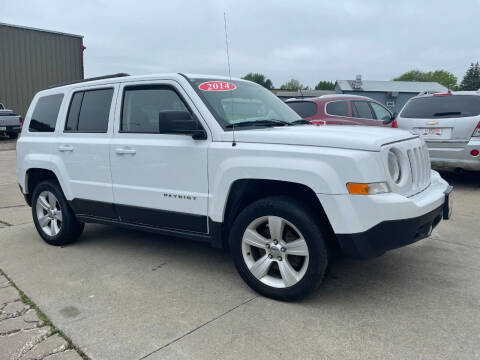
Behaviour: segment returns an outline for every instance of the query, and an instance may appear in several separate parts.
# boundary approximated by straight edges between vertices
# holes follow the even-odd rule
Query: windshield
[[[191,79],[192,85],[197,92],[204,101],[221,126],[226,129],[242,124],[245,126],[266,126],[287,125],[302,119],[300,116],[270,91],[257,84],[245,81],[234,80],[230,81],[210,79]]]

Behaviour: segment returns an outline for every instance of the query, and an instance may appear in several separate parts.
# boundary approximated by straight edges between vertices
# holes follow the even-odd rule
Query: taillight
[[[434,93],[433,96],[450,96],[453,94],[449,93]]]
[[[480,121],[477,125],[477,126],[472,135],[472,137],[480,137]]]
[[[397,119],[394,119],[392,123],[392,128],[398,128],[398,126]]]
[[[19,117],[19,123],[22,124],[23,124],[23,118],[21,117]]]

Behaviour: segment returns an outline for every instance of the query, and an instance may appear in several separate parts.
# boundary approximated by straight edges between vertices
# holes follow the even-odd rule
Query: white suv
[[[211,76],[175,74],[143,76],[118,75],[46,89],[36,94],[26,116],[21,136],[17,144],[18,181],[32,212],[35,225],[42,238],[49,244],[62,245],[73,241],[81,234],[85,222],[113,224],[207,242],[216,247],[229,247],[239,273],[250,286],[261,294],[278,299],[294,299],[306,294],[323,279],[333,248],[340,248],[345,255],[360,258],[372,257],[427,237],[443,217],[448,218],[450,213],[449,196],[451,188],[431,167],[425,143],[417,136],[403,130],[355,126],[334,126],[322,127],[310,125],[268,90],[248,81]]]

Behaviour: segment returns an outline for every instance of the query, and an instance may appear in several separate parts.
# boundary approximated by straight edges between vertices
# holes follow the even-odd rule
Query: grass
[[[54,325],[50,320],[38,307],[14,282],[8,277],[2,269],[0,269],[0,274],[4,276],[15,289],[19,292],[21,301],[25,304],[29,306],[36,311],[37,315],[41,322],[41,326],[48,326],[51,331],[51,335],[57,334],[63,338],[68,344],[68,349],[73,349],[85,360],[91,360],[82,350],[72,343],[71,339],[66,336],[63,332],[56,327]]]

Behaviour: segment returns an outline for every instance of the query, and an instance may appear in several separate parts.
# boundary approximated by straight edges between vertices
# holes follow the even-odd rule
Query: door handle
[[[61,145],[57,147],[58,151],[63,152],[72,152],[74,150],[73,146],[69,145]]]
[[[121,155],[135,155],[137,150],[126,147],[121,147],[123,148],[116,148],[115,150],[116,154]]]

